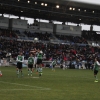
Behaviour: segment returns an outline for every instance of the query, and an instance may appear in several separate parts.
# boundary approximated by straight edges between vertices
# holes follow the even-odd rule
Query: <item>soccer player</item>
[[[31,77],[32,75],[33,69],[34,59],[32,54],[30,54],[30,57],[28,59],[28,77],[31,73]]]
[[[53,71],[55,71],[56,61],[57,60],[53,60],[51,64],[52,70]]]
[[[35,53],[34,55],[34,67],[36,68],[37,61],[37,57]]]
[[[94,67],[94,73],[95,81],[93,82],[98,82],[98,80],[97,75],[99,70],[100,64],[97,59],[98,58],[95,58]]]
[[[17,57],[16,62],[17,60],[17,74],[19,78],[19,74],[20,72],[22,77],[23,76],[22,69],[22,64],[24,61],[24,55],[23,57],[22,53],[21,51]]]
[[[38,50],[37,59],[37,69],[38,67],[39,76],[43,75],[42,74],[42,65],[43,53],[42,51]]]

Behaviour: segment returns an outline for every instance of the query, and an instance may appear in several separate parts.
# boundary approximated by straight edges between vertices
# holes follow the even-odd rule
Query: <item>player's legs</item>
[[[43,60],[39,59],[39,67],[38,72],[39,70],[39,76],[42,76],[42,61]]]
[[[18,61],[16,69],[18,78],[19,76],[19,63]]]
[[[95,82],[98,82],[98,80],[97,76],[98,72],[99,71],[95,70],[94,71]]]
[[[22,77],[23,75],[22,68],[20,68],[20,71]]]
[[[36,73],[38,73],[39,67],[39,59],[37,59],[36,69]]]
[[[43,74],[42,71],[43,71],[42,68],[42,63],[40,69],[41,70],[40,74],[42,75]]]
[[[37,66],[36,71],[39,72],[39,68],[41,67],[42,61],[41,59],[37,59]]]
[[[40,66],[39,69],[39,76],[42,76],[42,64],[38,65]]]
[[[55,65],[53,65],[52,68],[53,71],[55,71]]]
[[[33,63],[30,67],[31,75],[32,77],[33,71]]]
[[[30,74],[30,64],[28,64],[28,77]]]
[[[28,64],[28,76],[31,75],[32,77],[33,68],[33,64]]]
[[[20,62],[18,62],[18,78],[20,73],[21,75],[22,76],[23,76],[22,67],[22,63]]]

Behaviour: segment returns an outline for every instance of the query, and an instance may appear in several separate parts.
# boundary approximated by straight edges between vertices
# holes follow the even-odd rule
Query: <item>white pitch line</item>
[[[50,90],[50,88],[47,88],[35,86],[28,85],[16,83],[12,83],[8,82],[0,81],[1,83],[5,83],[10,84],[23,86],[35,88],[47,90]]]

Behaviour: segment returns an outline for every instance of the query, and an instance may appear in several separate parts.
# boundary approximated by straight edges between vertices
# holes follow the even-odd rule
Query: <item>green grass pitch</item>
[[[1,72],[2,70],[3,75],[4,76],[0,77],[0,100],[100,100],[100,80],[98,83],[94,83],[94,79],[93,72],[92,70],[87,70],[69,69],[63,70],[58,68],[57,67],[55,72],[48,68],[43,68],[43,75],[40,77],[39,78],[37,73],[36,75],[36,71],[34,71],[33,76],[28,76],[27,73],[27,68],[23,68],[24,77],[17,78],[16,72],[16,68],[14,67],[0,67]],[[100,73],[98,73],[98,78],[100,78]]]

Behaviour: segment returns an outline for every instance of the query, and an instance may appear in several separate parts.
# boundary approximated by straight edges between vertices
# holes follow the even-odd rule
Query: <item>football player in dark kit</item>
[[[21,51],[17,57],[16,62],[17,60],[17,73],[18,77],[19,77],[20,72],[22,77],[23,76],[22,69],[22,64],[24,61],[24,55],[23,57],[22,53]]]
[[[31,77],[32,75],[33,69],[34,59],[32,54],[30,54],[30,57],[28,59],[28,77],[31,73]]]
[[[42,51],[38,50],[37,59],[37,69],[38,67],[39,76],[42,76],[42,65],[43,53]]]

